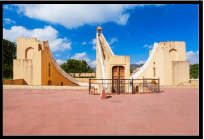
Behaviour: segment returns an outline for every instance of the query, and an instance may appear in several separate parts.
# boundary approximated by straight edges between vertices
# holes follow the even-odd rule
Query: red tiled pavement
[[[88,95],[88,90],[3,90],[3,135],[198,135],[199,130],[198,113],[198,89],[192,88],[180,89],[173,89],[167,88],[165,89],[161,89],[162,93],[144,94],[114,95],[107,99],[102,99],[97,95]]]

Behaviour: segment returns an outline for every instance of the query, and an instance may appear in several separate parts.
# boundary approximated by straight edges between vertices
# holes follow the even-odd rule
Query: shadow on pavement
[[[106,99],[108,99],[112,97],[113,96],[106,96]]]

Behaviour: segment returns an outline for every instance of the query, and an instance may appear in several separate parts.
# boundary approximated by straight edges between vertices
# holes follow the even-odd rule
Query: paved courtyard
[[[88,95],[88,90],[3,90],[3,135],[199,135],[199,120],[198,118],[199,114],[198,105],[199,95],[198,88],[171,88],[161,88],[162,93],[146,94],[112,95],[114,96],[101,100],[99,95]]]

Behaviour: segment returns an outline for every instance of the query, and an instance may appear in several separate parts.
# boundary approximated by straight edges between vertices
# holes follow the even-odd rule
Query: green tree
[[[75,68],[73,70],[74,76],[75,78],[75,73],[80,73],[81,62],[77,60],[75,60],[73,61],[73,65]]]
[[[3,77],[6,78],[12,78],[13,76],[13,59],[16,59],[16,44],[13,42],[11,42],[5,39],[3,39]]]
[[[130,69],[130,73],[132,73],[133,72],[131,68]]]
[[[71,59],[67,60],[67,62],[62,64],[63,65],[60,65],[63,70],[68,73],[74,73],[74,77],[75,77],[75,73],[86,73],[90,72],[89,73],[93,72],[93,69],[89,66],[88,65],[86,61],[84,60],[80,61],[82,60],[78,60]]]
[[[191,66],[190,71],[190,78],[192,78],[197,79],[199,75],[199,64],[195,64]]]
[[[84,60],[82,60],[81,63],[81,72],[79,73],[85,73],[86,71],[86,69],[88,65],[86,61]]]
[[[87,71],[88,73],[92,73],[93,71],[93,69],[89,66],[87,66]]]

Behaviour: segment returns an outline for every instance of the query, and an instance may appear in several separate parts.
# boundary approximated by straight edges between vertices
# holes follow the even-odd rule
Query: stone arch
[[[176,52],[178,51],[174,48],[173,48],[169,50],[169,53],[173,51],[177,51]]]
[[[27,54],[31,51],[31,54],[34,50],[34,48],[32,47],[28,47],[27,49],[26,47],[25,54],[25,59],[29,59],[28,58],[32,59],[33,55],[31,55]]]
[[[176,49],[174,48],[173,48],[169,50],[169,54],[171,55],[172,61],[177,61],[178,59],[178,53]]]

